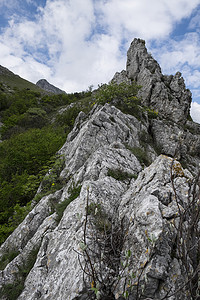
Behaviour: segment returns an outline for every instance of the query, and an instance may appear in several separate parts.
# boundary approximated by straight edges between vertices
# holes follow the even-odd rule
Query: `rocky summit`
[[[127,53],[127,62],[126,71],[122,71],[121,73],[116,73],[113,80],[119,83],[125,80],[128,81],[134,80],[142,87],[139,94],[144,105],[149,106],[156,110],[167,118],[174,120],[179,123],[185,123],[190,109],[191,99],[191,92],[185,87],[184,80],[181,76],[181,72],[178,72],[174,75],[167,76],[162,74],[160,66],[154,58],[148,53],[143,40],[139,39],[134,39]]]
[[[62,94],[66,92],[62,90],[57,87],[56,87],[48,82],[46,79],[39,79],[41,80],[37,81],[36,85],[42,89],[49,93],[58,94]]]
[[[200,269],[200,232],[199,175],[200,151],[200,126],[192,121],[189,115],[191,93],[186,88],[180,73],[168,76],[162,74],[160,66],[147,51],[144,40],[134,39],[128,51],[127,66],[126,70],[116,74],[112,81],[118,84],[125,83],[129,84],[133,81],[142,86],[138,93],[144,110],[140,118],[123,112],[112,103],[107,103],[103,105],[95,104],[88,114],[80,112],[65,143],[58,153],[63,168],[59,173],[55,166],[48,172],[40,186],[32,204],[32,210],[22,222],[0,247],[1,257],[12,250],[17,254],[0,273],[0,284],[2,292],[2,299],[10,299],[5,292],[10,287],[19,286],[25,273],[20,271],[32,266],[26,274],[23,289],[17,300],[46,300],[127,299],[131,300],[144,299],[167,299],[174,300],[199,299],[200,289],[199,285]],[[41,194],[49,176],[62,184],[56,192]]]

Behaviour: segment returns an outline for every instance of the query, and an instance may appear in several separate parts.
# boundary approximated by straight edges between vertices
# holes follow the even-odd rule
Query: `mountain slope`
[[[198,299],[199,246],[198,242],[199,232],[198,174],[199,164],[200,126],[187,120],[191,98],[182,81],[176,95],[188,95],[180,100],[187,102],[176,109],[178,99],[170,106],[163,103],[163,98],[157,94],[158,103],[154,101],[155,89],[144,85],[139,94],[146,94],[147,88],[151,90],[148,101],[144,98],[139,101],[136,96],[137,89],[133,85],[134,93],[130,94],[130,85],[127,85],[131,80],[125,71],[113,79],[120,85],[112,83],[101,87],[93,96],[92,110],[88,113],[80,112],[65,143],[58,153],[60,158],[44,178],[32,203],[32,210],[25,219],[8,238],[0,248],[1,257],[10,252],[17,251],[15,258],[9,259],[7,266],[0,272],[1,298],[9,299],[8,291],[14,291],[19,300],[48,299],[69,300],[100,299]],[[129,56],[129,65],[135,65],[141,53],[147,53],[143,41],[135,40],[131,47],[135,55]],[[149,56],[140,62],[144,69],[137,69],[137,74],[145,74],[145,80],[156,85],[146,68]],[[27,272],[27,265],[34,251],[34,260]],[[172,88],[166,87],[168,93],[175,97]],[[178,76],[170,77],[171,82],[176,82]],[[59,111],[61,117],[69,107]],[[178,119],[172,121],[176,113]],[[137,84],[140,76],[135,77]],[[59,183],[58,190],[53,189]],[[17,289],[20,282],[22,289]]]
[[[10,87],[12,89],[16,87],[19,89],[29,89],[38,92],[42,92],[42,91],[39,87],[32,83],[26,80],[15,74],[6,68],[2,66],[0,66],[0,77],[1,89],[7,91],[8,89],[8,92]]]

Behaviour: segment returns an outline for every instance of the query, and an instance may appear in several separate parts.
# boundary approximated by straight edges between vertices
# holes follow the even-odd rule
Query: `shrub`
[[[60,174],[63,169],[64,165],[64,161],[65,162],[63,157],[58,157],[55,161],[55,162],[52,168],[47,175],[43,178],[42,185],[42,193],[52,192],[52,193],[61,188],[62,186],[62,179],[60,178]]]
[[[140,88],[141,87],[135,84],[137,83],[128,84],[124,82],[119,84],[111,82],[110,84],[105,84],[101,86],[100,86],[95,95],[95,97],[96,101],[100,104],[103,104],[107,103],[112,102],[115,100],[119,101],[123,101],[126,99],[128,105],[129,100],[131,102],[138,99],[134,96],[136,96]]]
[[[68,108],[66,111],[61,114],[57,115],[56,119],[56,123],[63,127],[65,130],[65,132],[69,132],[73,127],[75,120],[81,110],[81,108],[77,105],[73,105],[73,106]]]

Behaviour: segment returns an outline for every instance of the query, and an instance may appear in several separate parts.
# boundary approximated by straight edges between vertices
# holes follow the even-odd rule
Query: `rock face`
[[[40,79],[36,84],[37,86],[50,93],[57,94],[62,94],[66,92],[62,90],[49,83],[46,79]]]
[[[148,53],[143,40],[139,39],[134,39],[127,53],[127,61],[126,70],[116,74],[113,79],[114,81],[118,82],[135,80],[142,87],[139,93],[143,104],[152,108],[165,116],[166,118],[174,120],[178,123],[185,123],[189,115],[191,100],[191,92],[186,88],[180,72],[178,72],[174,75],[167,76],[162,74],[160,66],[154,58]]]
[[[19,251],[18,255],[0,272],[0,287],[4,288],[7,284],[16,285],[20,280],[19,272],[34,249],[39,249],[34,264],[25,280],[24,288],[18,300],[44,300],[129,299],[167,299],[174,300],[199,299],[191,296],[191,292],[197,295],[199,252],[198,237],[200,229],[199,215],[198,188],[195,175],[200,159],[199,155],[200,143],[200,127],[192,122],[187,122],[182,118],[188,114],[182,110],[182,103],[176,112],[180,116],[178,124],[163,117],[163,112],[160,107],[161,117],[149,119],[147,115],[141,121],[109,104],[103,106],[95,106],[87,116],[82,112],[78,115],[73,129],[59,153],[65,161],[65,165],[59,176],[64,187],[54,193],[42,197],[18,228],[13,232],[0,248],[0,257],[12,250]],[[154,70],[155,61],[147,63],[149,57],[141,41],[134,41],[141,56],[147,59],[144,63],[138,58],[138,65],[128,62],[128,71],[115,76],[129,82],[131,75],[139,80],[142,73],[138,66],[142,65],[150,72],[144,77],[150,81],[150,73],[160,78],[161,72],[158,64]],[[62,217],[58,220],[58,213],[55,209],[57,203],[66,203]],[[175,91],[179,76],[174,76],[170,82]],[[187,161],[190,171],[182,167],[179,160]],[[71,196],[78,186],[81,193],[72,199]],[[189,103],[189,91],[186,101],[185,108]],[[144,97],[144,103],[150,99]],[[134,50],[132,45],[129,54]],[[180,124],[186,123],[185,128]],[[158,80],[161,85],[165,83]],[[190,288],[186,287],[188,281]],[[164,98],[159,98],[161,103]]]

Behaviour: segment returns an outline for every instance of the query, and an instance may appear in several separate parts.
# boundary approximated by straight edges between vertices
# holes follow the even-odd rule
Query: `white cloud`
[[[194,121],[198,123],[200,123],[200,104],[199,104],[196,102],[192,102],[191,105],[191,112],[190,110],[191,116],[193,120]]]
[[[122,35],[126,34],[129,38],[133,38],[133,34],[140,37],[146,39],[144,40],[166,37],[170,33],[175,22],[181,21],[179,20],[190,15],[192,11],[200,1],[198,0],[190,0],[192,1],[184,0],[161,0],[151,0],[153,1],[145,0],[140,0],[136,1],[128,0],[120,1],[122,0],[112,0],[110,1],[100,1],[101,10],[104,16],[104,23],[108,24],[110,32],[113,34]]]
[[[157,43],[157,47],[154,49],[152,49],[162,65],[165,66],[165,71],[169,72],[173,71],[178,68],[176,67],[182,66],[187,63],[189,65],[194,68],[199,68],[200,66],[200,37],[198,33],[192,32],[184,35],[181,40],[168,39],[165,43]]]
[[[126,50],[134,37],[140,37],[149,40],[158,38],[162,40],[170,34],[174,24],[183,18],[189,16],[200,0],[151,0],[83,0],[47,0],[45,8],[40,7],[34,19],[29,20],[25,17],[18,18],[14,15],[10,15],[9,26],[0,37],[0,63],[20,75],[34,82],[41,78],[45,78],[54,84],[67,91],[84,90],[90,85],[105,82],[111,79],[115,72],[125,68],[126,53],[120,50],[125,43]],[[171,48],[165,48],[162,55],[156,54],[162,65],[168,65],[168,69],[173,69],[184,62],[188,62],[199,67],[200,57],[198,50],[200,46],[199,40],[193,36],[184,40],[178,49],[178,43],[171,43]],[[185,70],[190,76],[190,81],[197,86],[199,73],[190,74],[190,70]]]

